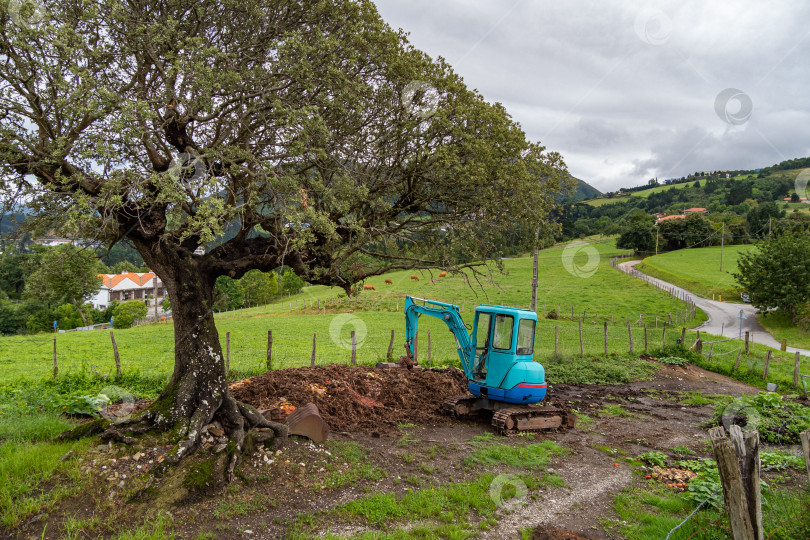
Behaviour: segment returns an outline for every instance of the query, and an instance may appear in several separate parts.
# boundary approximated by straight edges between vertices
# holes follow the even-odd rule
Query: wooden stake
[[[800,357],[800,353],[797,351],[795,354],[795,360],[794,373],[793,382],[794,386],[798,388],[799,384]]]
[[[351,363],[352,365],[356,365],[356,356],[357,344],[355,332],[353,329],[350,334],[351,338],[351,344],[352,348],[351,353]]]
[[[681,340],[681,344],[685,346],[685,341],[686,329],[684,326],[682,329]]]
[[[662,331],[662,348],[665,348],[666,346],[666,330],[667,326],[665,324]]]
[[[742,349],[739,349],[734,368],[734,372],[737,372],[739,368],[740,361],[742,352]]]
[[[754,537],[758,540],[764,540],[764,532],[762,520],[762,511],[760,478],[759,431],[751,431],[744,434],[744,455],[740,461],[742,462],[741,467],[748,506],[748,510],[754,532]],[[738,428],[734,431],[742,433],[738,425],[731,428]]]
[[[57,353],[57,335],[55,330],[53,340],[53,378],[56,379],[58,374]]]
[[[393,328],[391,331],[391,336],[386,356],[386,357],[390,362],[393,347],[395,334],[395,330]]]
[[[629,351],[632,355],[634,351],[633,344],[632,327],[628,324],[627,323],[627,327],[629,339]]]
[[[708,361],[711,361],[713,355],[713,351],[714,343],[711,343],[710,345],[710,349],[708,359]]]
[[[311,358],[311,367],[315,367],[316,351],[316,347],[317,335],[315,332],[313,335],[312,349]]]
[[[746,331],[745,334],[745,354],[748,355],[749,355],[749,331]]]
[[[116,380],[120,380],[122,375],[121,374],[121,369],[119,352],[117,346],[114,336],[114,333],[111,329],[110,333],[113,350],[114,355],[114,359],[116,367]]]
[[[767,352],[762,376],[763,380],[766,380],[768,375],[769,369],[770,360],[771,360],[772,351],[769,349]]]
[[[554,354],[558,356],[559,350],[559,327],[555,325],[555,337]]]
[[[272,334],[272,330],[268,330],[268,339],[266,359],[266,367],[267,371],[272,371],[272,347],[273,341]]]
[[[648,342],[647,329],[646,324],[643,325],[644,329],[644,350],[646,353],[648,346]]]
[[[580,358],[584,357],[584,347],[582,331],[582,322],[580,319],[579,324],[579,332],[580,352]]]
[[[605,356],[608,356],[608,322],[604,320],[604,350]]]

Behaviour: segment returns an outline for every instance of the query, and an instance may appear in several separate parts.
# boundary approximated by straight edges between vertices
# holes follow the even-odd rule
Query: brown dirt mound
[[[441,405],[449,397],[466,393],[466,380],[463,372],[455,368],[416,370],[375,368],[370,366],[350,366],[335,364],[329,366],[309,368],[305,367],[272,371],[231,385],[234,397],[260,409],[272,409],[288,403],[298,407],[310,402],[315,403],[330,429],[338,431],[389,432],[395,431],[398,423],[413,423],[426,424],[447,421],[448,417],[442,414]]]

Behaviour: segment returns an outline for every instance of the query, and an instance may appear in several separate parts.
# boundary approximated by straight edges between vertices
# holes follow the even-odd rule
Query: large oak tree
[[[171,381],[157,403],[138,418],[132,429],[164,429],[180,425],[176,461],[196,447],[203,427],[215,417],[223,421],[230,436],[241,446],[247,428],[271,425],[252,409],[236,402],[228,392],[219,339],[212,312],[213,290],[217,276],[240,277],[250,270],[289,267],[310,283],[348,288],[360,279],[398,268],[461,268],[457,262],[497,258],[493,239],[521,222],[530,231],[543,224],[567,178],[561,157],[528,140],[500,105],[487,103],[440,59],[434,60],[409,45],[404,34],[387,27],[369,1],[215,0],[60,1],[30,12],[30,2],[2,14],[0,45],[0,153],[5,193],[26,206],[32,228],[76,231],[79,236],[109,245],[125,239],[133,245],[166,285],[174,313],[175,365]]]

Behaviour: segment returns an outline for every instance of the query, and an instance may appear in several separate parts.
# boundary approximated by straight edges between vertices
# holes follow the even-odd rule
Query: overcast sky
[[[695,171],[758,168],[810,153],[810,1],[692,1],[654,2],[557,0],[375,0],[381,15],[391,26],[406,30],[413,45],[433,56],[444,56],[470,87],[479,90],[488,101],[501,101],[529,136],[563,155],[571,173],[604,191],[645,183],[650,178],[680,177]]]

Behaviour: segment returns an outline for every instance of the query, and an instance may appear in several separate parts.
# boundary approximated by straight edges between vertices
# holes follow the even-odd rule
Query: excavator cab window
[[[529,355],[533,354],[533,350],[534,342],[536,321],[529,319],[522,319],[519,323],[517,342],[517,348],[516,353],[519,355]]]
[[[487,350],[490,342],[491,314],[485,313],[480,313],[477,318],[476,325],[476,355],[474,365],[474,376],[481,379],[485,378],[487,372],[486,365],[486,360]]]
[[[494,332],[493,349],[510,350],[512,346],[512,339],[514,323],[514,319],[512,316],[499,314],[495,318]]]

